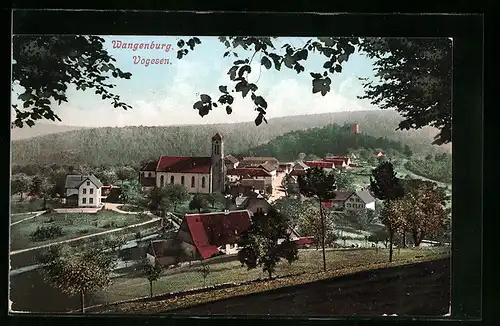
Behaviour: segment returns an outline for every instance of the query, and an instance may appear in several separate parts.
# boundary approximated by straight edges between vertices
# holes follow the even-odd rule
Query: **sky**
[[[102,36],[105,40],[105,47],[116,60],[115,65],[133,74],[130,80],[113,80],[116,85],[113,91],[121,96],[121,100],[129,104],[134,108],[126,111],[120,108],[114,108],[110,102],[105,101],[90,91],[79,91],[70,86],[67,92],[68,102],[53,108],[62,120],[59,124],[90,127],[138,125],[148,126],[159,125],[222,123],[253,121],[257,115],[250,97],[243,99],[236,93],[232,114],[228,116],[223,107],[219,106],[202,119],[192,105],[199,99],[199,94],[205,93],[217,98],[220,96],[218,85],[227,85],[229,89],[233,84],[229,79],[227,72],[236,58],[229,56],[224,58],[225,46],[215,37],[199,37],[201,44],[197,45],[195,50],[180,60],[176,58],[177,50],[177,41],[182,38],[186,40],[190,37],[152,36]],[[284,67],[281,71],[268,70],[260,66],[260,57],[256,56],[251,63],[252,71],[248,77],[249,81],[258,84],[258,94],[263,96],[268,102],[267,118],[345,111],[370,110],[377,109],[367,101],[356,98],[364,93],[358,77],[373,78],[372,61],[361,54],[355,53],[343,65],[343,72],[329,77],[332,79],[331,90],[326,96],[312,93],[312,79],[308,71],[322,72],[325,57],[319,54],[311,54],[305,65],[305,72],[298,74],[293,70]],[[172,44],[169,52],[164,49],[125,49],[113,47],[120,43],[139,43]],[[285,51],[280,47],[287,43],[297,47],[303,45],[308,39],[295,37],[282,37],[273,42],[279,51]],[[168,59],[169,64],[146,66],[137,61],[139,56],[143,59]],[[239,60],[252,56],[252,51],[239,51]]]

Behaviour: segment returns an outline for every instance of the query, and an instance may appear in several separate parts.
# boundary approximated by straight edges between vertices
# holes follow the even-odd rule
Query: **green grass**
[[[11,214],[24,213],[37,211],[41,211],[43,207],[43,200],[39,199],[35,199],[33,200],[22,200],[24,201],[11,200]],[[47,199],[47,208],[57,208],[62,207],[62,203],[55,200]]]
[[[16,250],[39,246],[53,242],[66,240],[84,235],[96,233],[127,226],[146,221],[150,218],[148,217],[139,218],[134,214],[122,214],[108,210],[101,210],[100,212],[92,214],[84,213],[55,213],[45,214],[24,222],[15,225],[11,227],[11,249]],[[39,226],[60,226],[64,232],[63,236],[40,242],[35,242],[30,239],[30,234],[34,232]]]
[[[388,249],[359,249],[357,250],[330,250],[326,251],[327,270],[335,270],[388,262]],[[170,270],[154,284],[154,294],[158,295],[171,292],[184,291],[203,286],[203,278],[198,267],[183,267],[176,270]],[[249,270],[237,261],[232,261],[210,265],[210,273],[205,281],[207,286],[231,282],[243,282],[267,277],[260,268]],[[148,281],[141,277],[130,276],[125,278],[118,279],[106,290],[95,294],[101,302],[113,302],[141,297],[149,295]],[[290,264],[281,261],[274,276],[304,273],[311,273],[322,272],[322,255],[321,250],[300,250],[299,255],[299,260]],[[394,250],[394,262],[412,260],[424,257],[431,257],[449,254],[449,248],[439,248],[417,248]]]
[[[24,214],[15,215],[11,215],[10,218],[10,222],[11,224],[22,220],[33,216],[36,214],[22,213]]]

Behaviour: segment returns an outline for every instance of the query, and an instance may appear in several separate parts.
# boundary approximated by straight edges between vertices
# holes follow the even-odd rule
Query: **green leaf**
[[[231,106],[227,105],[229,106],[226,106],[226,112],[229,116],[232,112],[232,110]]]
[[[182,48],[185,44],[184,40],[180,39],[182,40],[180,40],[177,42],[177,46],[180,48]]]
[[[194,103],[193,108],[194,109],[199,110],[203,108],[203,103],[202,101],[198,101]]]
[[[212,106],[216,108],[218,106],[216,102],[212,102]]]
[[[194,37],[193,39],[196,44],[201,44],[201,40],[197,37]]]
[[[320,79],[322,77],[321,74],[317,73],[310,73],[311,76],[315,79]]]
[[[223,56],[223,57],[227,57],[229,55],[230,51],[226,51]]]
[[[265,66],[264,67],[267,69],[270,69],[272,65],[272,64],[268,57],[267,56],[263,56],[262,61],[261,59],[261,64]]]
[[[34,126],[34,124],[35,124],[33,120],[30,119],[26,121],[26,124],[30,127]]]
[[[340,64],[345,61],[346,63],[348,60],[348,55],[344,54],[340,54],[337,59],[339,64]]]
[[[299,51],[295,54],[295,55],[298,61],[299,60],[307,60],[308,56],[308,51],[307,49],[303,49]]]
[[[239,65],[247,63],[244,61],[246,60],[237,60],[232,63],[235,65]]]
[[[333,62],[332,61],[328,61],[324,63],[323,68],[327,69],[331,67],[333,64]]]
[[[340,73],[341,71],[342,73],[342,66],[338,65],[335,66],[335,71]]]
[[[245,65],[241,67],[238,72],[239,77],[242,77],[246,71],[249,75],[251,73],[251,69],[250,65]]]
[[[227,86],[222,85],[220,86],[219,87],[220,92],[227,94],[228,93],[227,90]]]
[[[263,116],[260,112],[254,121],[256,126],[260,126],[258,125],[262,124],[263,118]]]

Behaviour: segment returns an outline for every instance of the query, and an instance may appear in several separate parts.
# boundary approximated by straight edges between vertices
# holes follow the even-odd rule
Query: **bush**
[[[142,238],[142,235],[140,231],[138,231],[137,233],[136,231],[135,238],[137,240],[138,240]]]
[[[47,218],[44,222],[45,223],[50,223],[54,222],[54,217],[50,216],[52,217]]]
[[[141,212],[137,214],[137,218],[140,219],[148,219],[150,218],[149,215],[143,212]]]
[[[64,235],[64,233],[61,227],[59,226],[40,226],[34,232],[30,234],[30,238],[34,241],[38,242],[56,238]]]
[[[80,229],[76,232],[79,234],[87,234],[91,231],[88,229]]]

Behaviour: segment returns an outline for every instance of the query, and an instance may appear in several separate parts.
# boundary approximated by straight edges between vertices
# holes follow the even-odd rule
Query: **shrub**
[[[141,212],[136,215],[138,219],[149,219],[149,215],[143,212]]]
[[[54,217],[50,216],[52,217],[47,218],[44,222],[45,223],[50,223],[54,222]]]
[[[30,234],[30,238],[34,241],[38,242],[56,238],[64,235],[64,233],[61,227],[59,226],[40,226],[34,232]]]
[[[76,232],[79,234],[87,234],[91,231],[88,229],[80,229]]]
[[[138,231],[137,233],[136,231],[135,238],[137,240],[138,240],[142,238],[142,235],[140,231]]]

